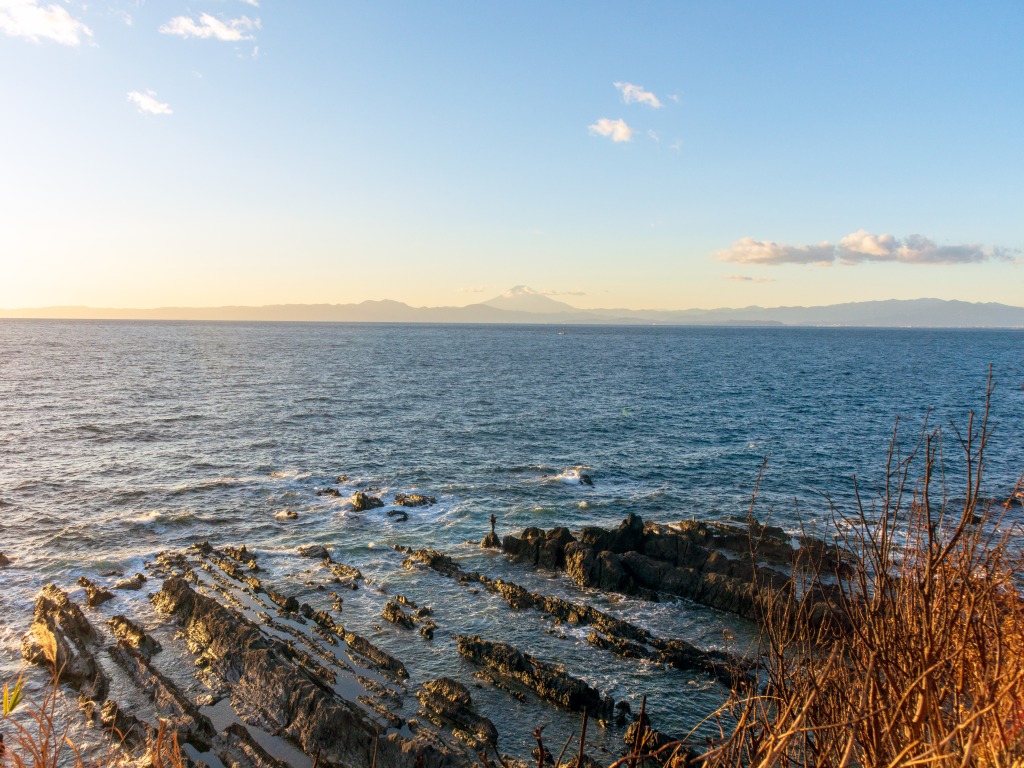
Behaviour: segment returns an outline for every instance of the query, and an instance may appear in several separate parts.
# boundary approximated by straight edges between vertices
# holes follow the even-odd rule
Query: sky
[[[130,307],[343,303],[389,298],[418,306],[469,305],[523,284],[579,307],[666,308],[809,305],[878,299],[927,297],[1024,304],[1024,2],[621,2],[301,2],[281,0],[0,0],[0,308],[75,305]]]

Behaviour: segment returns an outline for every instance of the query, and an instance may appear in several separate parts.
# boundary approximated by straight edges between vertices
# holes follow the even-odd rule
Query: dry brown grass
[[[990,430],[988,405],[992,391],[990,382],[984,414],[977,421],[972,413],[965,433],[953,429],[965,466],[964,490],[955,503],[943,488],[941,431],[924,431],[916,449],[901,458],[894,433],[883,489],[874,502],[865,504],[858,495],[852,514],[833,507],[839,544],[850,552],[850,572],[829,574],[811,568],[795,574],[792,591],[762,595],[767,605],[761,643],[763,666],[757,694],[733,698],[727,711],[734,719],[718,743],[699,760],[705,766],[1024,766],[1024,569],[1019,540],[1013,542],[1006,515],[1013,502],[998,503],[981,497],[982,479]],[[829,595],[830,612],[824,621],[815,621],[811,586],[834,579],[836,586]]]
[[[9,707],[9,691],[21,690],[20,684],[9,683],[5,686],[3,711],[0,715],[0,766],[18,768],[100,768],[104,766],[127,766],[140,765],[155,768],[186,768],[189,764],[179,745],[176,733],[168,735],[165,723],[161,721],[157,732],[148,746],[148,751],[138,759],[120,749],[116,739],[112,740],[100,756],[87,758],[83,754],[83,749],[71,739],[72,727],[77,721],[65,698],[59,683],[59,675],[55,674],[38,701],[30,697],[19,698]]]

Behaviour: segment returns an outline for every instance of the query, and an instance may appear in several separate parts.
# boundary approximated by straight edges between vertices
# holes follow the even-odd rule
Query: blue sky
[[[0,306],[134,306],[344,302],[387,297],[418,305],[467,304],[523,283],[579,306],[688,307],[801,304],[928,296],[1024,305],[1024,141],[1024,3],[940,3],[372,3],[212,0],[189,2],[0,0],[0,136],[5,153],[0,181]]]

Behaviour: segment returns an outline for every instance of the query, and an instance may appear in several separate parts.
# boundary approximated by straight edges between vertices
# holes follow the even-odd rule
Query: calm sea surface
[[[305,542],[324,542],[378,582],[451,607],[437,617],[442,630],[511,639],[541,656],[558,658],[621,698],[648,692],[666,730],[681,730],[708,706],[705,682],[655,668],[624,671],[576,637],[560,641],[540,631],[540,618],[510,614],[503,606],[399,568],[389,545],[432,546],[460,557],[468,567],[594,604],[669,634],[719,648],[730,619],[685,603],[653,605],[581,594],[565,579],[526,572],[476,547],[494,513],[500,534],[535,526],[615,524],[629,512],[663,522],[692,517],[720,520],[745,513],[763,456],[770,456],[760,502],[774,508],[773,521],[791,530],[826,519],[825,492],[845,502],[854,474],[867,490],[877,487],[896,418],[906,445],[912,445],[929,411],[932,425],[965,424],[969,409],[981,410],[989,363],[996,382],[987,492],[1005,499],[1024,465],[1024,332],[1000,331],[572,327],[565,336],[550,327],[0,321],[0,549],[16,562],[0,572],[1,672],[16,670],[17,640],[28,624],[35,591],[48,580],[70,585],[77,576],[115,567],[131,573],[156,552],[202,540],[253,545],[271,559]],[[449,643],[411,643],[352,615],[369,636],[405,659],[417,679],[447,673],[468,677]],[[356,514],[345,499],[364,485],[376,486],[387,501],[396,491],[433,494],[439,501],[400,524],[379,510]],[[342,499],[315,495],[329,484],[341,489]],[[946,457],[958,450],[947,428]],[[578,483],[580,471],[594,478],[593,488]]]

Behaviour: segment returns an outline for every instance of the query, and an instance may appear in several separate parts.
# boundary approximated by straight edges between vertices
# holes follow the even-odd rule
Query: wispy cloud
[[[731,281],[759,283],[776,282],[774,278],[760,277],[755,277],[743,275],[726,275],[722,279]]]
[[[56,4],[40,5],[38,0],[0,0],[0,30],[9,36],[24,38],[33,42],[47,40],[70,46],[79,46],[83,38],[92,36],[92,30],[84,24],[71,16],[66,9]]]
[[[255,7],[259,7],[259,0],[240,0],[243,2],[251,6]]]
[[[168,104],[160,101],[156,98],[156,93],[148,89],[146,92],[132,91],[127,94],[127,99],[136,105],[140,113],[146,113],[156,115],[167,115],[172,114],[172,110]]]
[[[622,94],[623,100],[626,104],[635,103],[645,104],[653,108],[661,108],[662,104],[655,94],[645,89],[641,86],[626,82],[615,82],[614,85]]]
[[[185,37],[210,38],[228,42],[250,40],[254,39],[252,31],[260,28],[261,23],[259,18],[251,19],[245,16],[235,19],[229,19],[225,22],[207,13],[201,13],[198,21],[186,16],[175,17],[159,28],[161,33]]]
[[[550,291],[541,291],[542,294],[546,296],[583,296],[587,295],[586,292],[578,290],[558,291],[548,290]]]
[[[874,234],[862,229],[840,238],[838,245],[826,241],[816,244],[793,245],[745,238],[740,239],[729,248],[715,254],[717,260],[760,265],[800,264],[833,265],[836,261],[844,265],[854,265],[864,262],[893,262],[909,264],[942,265],[970,264],[991,261],[1013,261],[1011,254],[1006,249],[984,247],[979,244],[940,245],[930,238],[917,234],[910,235],[901,240],[890,234]]]
[[[593,135],[598,135],[611,138],[614,143],[626,142],[630,142],[636,130],[627,125],[622,119],[612,120],[608,118],[601,118],[593,124],[589,126],[589,132]]]
[[[482,293],[487,290],[485,286],[476,286],[472,287],[468,287],[458,288],[459,292],[470,293]]]

